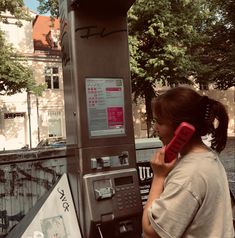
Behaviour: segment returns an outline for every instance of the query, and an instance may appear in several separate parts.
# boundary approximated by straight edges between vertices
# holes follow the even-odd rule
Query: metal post
[[[32,146],[32,139],[31,124],[31,100],[30,93],[31,92],[27,91],[27,110],[28,114],[29,126],[29,147],[31,150]]]

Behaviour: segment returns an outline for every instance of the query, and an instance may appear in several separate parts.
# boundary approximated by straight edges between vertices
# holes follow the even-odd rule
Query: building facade
[[[25,146],[31,148],[36,147],[40,140],[50,137],[65,137],[64,95],[63,90],[62,67],[60,55],[61,51],[59,43],[59,23],[58,19],[54,20],[47,16],[38,16],[31,12],[33,18],[33,22],[22,21],[23,27],[18,27],[15,23],[15,19],[9,15],[7,20],[8,24],[1,23],[0,28],[5,34],[7,42],[12,44],[12,45],[21,56],[17,59],[25,63],[32,69],[35,80],[40,84],[46,84],[46,88],[41,96],[37,96],[32,93],[23,92],[12,96],[0,96],[0,150],[6,150],[19,149]]]

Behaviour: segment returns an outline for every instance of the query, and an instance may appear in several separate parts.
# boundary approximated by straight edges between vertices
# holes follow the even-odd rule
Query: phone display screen
[[[127,184],[132,184],[133,182],[133,177],[131,176],[125,176],[127,177],[123,177],[115,178],[114,180],[115,186],[121,186]]]

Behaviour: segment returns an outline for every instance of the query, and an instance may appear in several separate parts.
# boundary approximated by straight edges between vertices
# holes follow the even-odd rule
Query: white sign
[[[76,214],[68,181],[66,174],[63,174],[59,181],[45,202],[23,234],[20,238],[75,238],[82,238]]]
[[[123,80],[119,78],[86,78],[86,95],[88,115],[90,137],[96,136],[121,135],[125,133],[124,108],[124,93]]]

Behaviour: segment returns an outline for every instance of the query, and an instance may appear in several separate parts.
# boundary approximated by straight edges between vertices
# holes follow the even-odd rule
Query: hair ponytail
[[[211,99],[210,99],[212,106],[211,111],[212,117],[212,121],[213,129],[211,134],[212,136],[211,144],[211,148],[215,150],[219,153],[225,148],[227,140],[227,136],[228,122],[229,120],[227,112],[223,104],[222,104],[218,101]],[[215,122],[218,121],[218,123]]]
[[[198,122],[200,123],[195,123],[197,126],[199,136],[203,136],[209,133],[212,137],[211,144],[211,148],[219,153],[225,148],[227,140],[228,119],[228,115],[226,110],[223,104],[216,100],[209,98],[206,96],[201,96],[201,100],[200,98],[198,109],[199,107]]]

